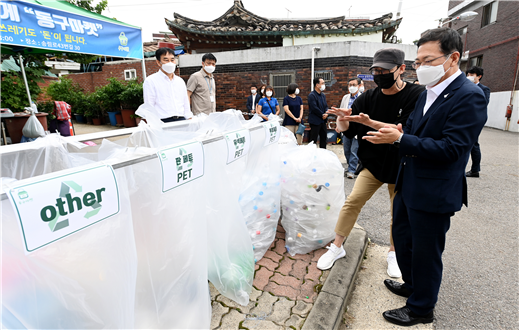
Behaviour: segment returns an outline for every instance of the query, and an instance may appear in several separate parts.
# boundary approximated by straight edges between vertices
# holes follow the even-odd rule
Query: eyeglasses
[[[437,60],[438,59],[443,57],[447,57],[451,55],[452,53],[450,54],[446,54],[438,57],[431,60],[425,61],[422,63],[418,62],[414,62],[412,65],[413,68],[416,69],[421,66],[431,66],[433,61]]]

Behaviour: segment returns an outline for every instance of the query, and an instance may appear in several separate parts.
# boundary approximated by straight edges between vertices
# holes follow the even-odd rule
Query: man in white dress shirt
[[[143,85],[144,95],[144,102],[153,106],[159,118],[165,123],[189,119],[193,118],[187,93],[186,85],[183,79],[174,74],[176,67],[176,62],[173,49],[167,48],[159,48],[156,52],[156,60],[160,70],[146,78]]]

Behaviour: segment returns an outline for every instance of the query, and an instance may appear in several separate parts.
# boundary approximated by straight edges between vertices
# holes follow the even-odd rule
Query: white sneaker
[[[346,253],[342,244],[340,248],[336,246],[333,242],[330,246],[326,247],[328,251],[320,257],[317,263],[317,268],[321,270],[326,270],[332,267],[335,261],[343,257],[345,257]]]
[[[347,178],[352,179],[355,177],[354,173],[348,172],[347,173]]]
[[[395,278],[400,278],[401,276],[401,272],[398,265],[396,257],[396,252],[392,251],[388,253],[387,262],[388,264],[387,273],[390,277]]]

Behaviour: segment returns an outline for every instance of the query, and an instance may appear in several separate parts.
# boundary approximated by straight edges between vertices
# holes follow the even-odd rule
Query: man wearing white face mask
[[[170,122],[189,119],[193,117],[190,107],[185,83],[183,79],[175,75],[176,63],[173,49],[168,48],[159,48],[156,52],[156,61],[159,68],[158,72],[147,77],[143,86],[143,92],[144,102],[151,105],[155,108],[158,117],[164,122]]]
[[[358,160],[357,152],[358,150],[358,146],[357,135],[351,139],[343,135],[343,144],[345,157],[347,161],[348,165],[346,176],[347,178],[352,179],[355,177],[355,172],[357,168]],[[354,77],[349,80],[348,84],[349,94],[346,94],[341,101],[340,108],[345,109],[351,109],[352,104],[361,93],[359,90],[360,88],[361,81],[358,77]]]
[[[395,188],[396,193],[393,206],[393,234],[397,260],[402,273],[404,284],[388,279],[384,283],[391,292],[407,298],[406,307],[383,312],[384,319],[398,325],[409,326],[421,323],[431,323],[434,319],[433,311],[437,301],[443,273],[442,255],[446,244],[446,234],[450,227],[450,218],[467,203],[467,186],[465,170],[470,151],[477,139],[487,119],[487,102],[481,89],[466,79],[459,69],[460,56],[463,49],[462,39],[456,31],[449,28],[439,28],[426,31],[418,42],[417,56],[414,65],[419,82],[426,86],[427,91],[421,94],[404,127],[400,124],[381,128],[376,132],[370,132],[363,139],[376,144],[394,144],[402,157]]]
[[[216,58],[212,53],[207,53],[202,58],[202,69],[199,71],[191,75],[187,83],[187,89],[190,100],[192,111],[196,115],[202,112],[206,114],[209,114],[216,111],[216,90],[213,72],[215,72]]]

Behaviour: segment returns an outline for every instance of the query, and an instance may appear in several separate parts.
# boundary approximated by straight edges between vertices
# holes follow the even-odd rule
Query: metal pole
[[[141,63],[142,70],[143,80],[143,82],[146,78],[146,69],[145,62],[144,53],[143,51],[143,55]]]
[[[314,88],[313,82],[314,76],[314,54],[316,50],[320,50],[320,48],[318,47],[314,47],[312,48],[311,63],[311,86],[310,93]]]
[[[32,107],[32,101],[29,88],[23,63],[23,58],[21,54],[19,54],[19,56],[20,66],[26,89],[26,90],[28,97],[29,102],[29,106]]]

